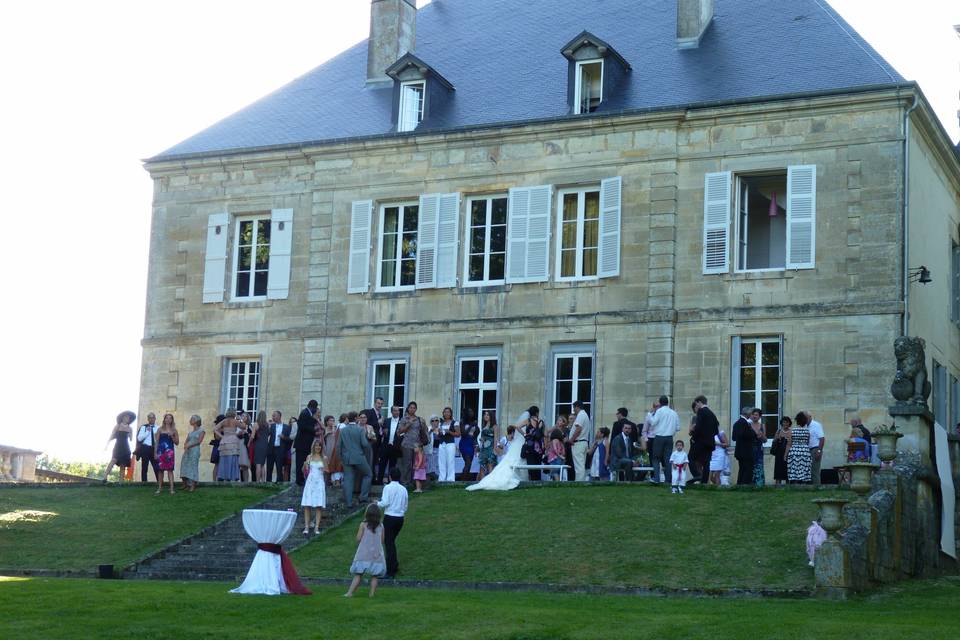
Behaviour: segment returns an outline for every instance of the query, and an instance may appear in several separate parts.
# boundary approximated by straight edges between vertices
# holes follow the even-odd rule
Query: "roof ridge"
[[[882,71],[888,75],[893,82],[897,82],[903,79],[891,73],[891,69],[896,70],[850,25],[839,14],[831,5],[824,6],[823,0],[812,0],[844,33],[852,41],[872,60],[880,67]]]

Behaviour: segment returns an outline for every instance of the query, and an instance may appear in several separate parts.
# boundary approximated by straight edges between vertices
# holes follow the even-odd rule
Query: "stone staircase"
[[[243,581],[257,548],[256,543],[245,533],[242,522],[242,513],[235,514],[125,568],[123,577],[133,579],[228,581]],[[306,544],[315,536],[302,536],[303,519],[300,505],[301,489],[295,485],[250,508],[283,510],[292,509],[298,512],[298,523],[283,545],[285,551],[289,552]],[[334,526],[362,508],[356,501],[350,511],[344,507],[340,490],[327,487],[327,507],[324,511],[321,531]],[[373,487],[370,494],[373,499],[375,489],[378,494],[381,487]]]

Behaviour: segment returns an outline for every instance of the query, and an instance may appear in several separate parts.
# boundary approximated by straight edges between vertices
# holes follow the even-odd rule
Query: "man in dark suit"
[[[613,475],[615,481],[618,480],[618,472],[622,471],[626,480],[631,482],[633,473],[632,471],[633,463],[632,454],[634,443],[632,439],[633,431],[633,423],[627,422],[622,425],[622,429],[621,433],[615,436],[611,435],[610,446],[610,462],[609,467]]]
[[[753,483],[752,474],[754,463],[754,444],[756,436],[747,419],[751,411],[751,407],[743,407],[739,418],[732,427],[731,433],[735,444],[734,455],[738,463],[737,485],[749,485]]]
[[[361,478],[360,503],[368,502],[372,476],[368,460],[371,451],[371,447],[365,431],[358,426],[356,422],[358,413],[350,412],[347,417],[348,423],[339,433],[338,443],[339,457],[343,467],[343,484],[344,503],[347,508],[352,508],[355,483],[358,476]]]
[[[294,424],[283,424],[281,411],[273,411],[271,418],[271,423],[269,429],[269,444],[266,461],[266,481],[271,483],[274,466],[276,468],[277,474],[275,482],[280,483],[283,479],[283,469],[285,465],[286,458],[295,437]]]
[[[296,437],[294,441],[296,472],[296,481],[299,486],[304,486],[305,480],[303,473],[303,466],[310,453],[313,441],[316,437],[318,406],[318,402],[313,399],[308,402],[307,407],[301,412],[297,422],[298,426]]]
[[[390,416],[383,419],[382,424],[381,442],[378,461],[377,462],[376,479],[382,483],[384,479],[388,477],[387,472],[388,467],[392,469],[397,466],[397,462],[401,455],[400,445],[399,424],[401,417],[401,407],[392,405]]]
[[[697,462],[700,475],[697,479],[703,484],[709,484],[709,464],[715,445],[715,437],[719,432],[719,423],[714,413],[707,407],[707,397],[700,395],[694,399],[694,409],[696,413],[696,421],[690,432],[692,442],[691,445],[690,458]]]
[[[376,441],[372,446],[372,465],[375,466],[375,472],[373,484],[382,484],[382,475],[375,473],[379,469],[380,451],[383,444],[383,425],[387,418],[383,414],[384,399],[379,396],[375,398],[373,407],[365,410],[363,412],[367,419],[367,423],[372,427],[377,437]]]

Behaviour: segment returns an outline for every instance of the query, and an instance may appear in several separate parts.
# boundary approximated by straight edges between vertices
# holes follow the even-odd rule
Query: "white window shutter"
[[[227,248],[229,213],[210,214],[208,220],[202,300],[205,303],[223,302],[224,292],[226,269]]]
[[[602,278],[619,276],[620,270],[621,197],[622,185],[621,176],[601,181],[600,198],[599,241],[598,258],[598,277]]]
[[[288,298],[291,269],[292,236],[293,226],[293,209],[273,209],[271,217],[270,249],[267,294],[267,299],[284,299]]]
[[[415,285],[417,289],[436,287],[437,261],[437,239],[439,208],[441,194],[425,194],[420,196],[419,207],[418,236],[416,252],[416,276]]]
[[[731,172],[720,172],[705,174],[704,204],[703,274],[727,273],[729,269],[729,246],[731,203]]]
[[[786,269],[810,269],[815,267],[816,195],[816,165],[788,166],[787,187],[787,202]]]
[[[451,193],[439,195],[437,235],[436,256],[436,288],[451,288],[457,286],[458,243],[458,228],[460,201],[460,193]]]
[[[508,233],[505,282],[509,283],[518,282],[526,282],[527,243],[528,215],[530,192],[529,188],[513,188],[509,190],[508,205]]]
[[[347,293],[366,293],[369,288],[369,266],[373,203],[369,200],[352,202],[350,243],[348,263],[348,274]]]

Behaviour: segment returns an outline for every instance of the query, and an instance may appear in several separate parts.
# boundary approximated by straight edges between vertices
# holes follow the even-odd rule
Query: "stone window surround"
[[[555,409],[556,391],[556,362],[559,357],[575,355],[592,357],[592,370],[590,408],[588,414],[591,420],[595,422],[596,390],[599,382],[598,377],[597,351],[596,342],[570,342],[568,343],[551,343],[546,371],[544,411],[540,417],[546,422],[546,429],[552,428],[556,421]]]
[[[456,411],[460,411],[461,371],[462,362],[466,360],[485,359],[494,359],[498,362],[496,388],[497,400],[494,408],[498,423],[502,423],[500,411],[502,397],[501,392],[504,383],[503,350],[502,346],[482,346],[480,347],[460,347],[456,349],[454,374],[455,376],[452,406]],[[468,388],[479,388],[484,391],[482,382],[479,386],[472,386]],[[480,380],[482,381],[483,370],[481,366],[480,371]],[[475,416],[479,424],[482,414]],[[482,396],[480,400],[482,407]],[[462,416],[458,416],[461,421]]]
[[[376,275],[376,293],[411,293],[415,292],[416,268],[414,270],[414,283],[407,285],[398,284],[391,286],[385,286],[381,284],[382,273],[384,226],[385,209],[397,206],[401,211],[398,217],[397,245],[394,258],[397,263],[395,270],[396,280],[399,284],[401,273],[402,238],[403,232],[403,209],[410,207],[418,207],[415,217],[417,221],[416,233],[419,229],[419,200],[403,200],[401,201],[386,201],[378,204],[379,214],[377,218],[377,251],[375,263]]]
[[[245,356],[231,356],[223,357],[222,362],[221,405],[222,411],[230,407],[230,397],[232,370],[233,363],[257,363],[257,375],[255,407],[252,411],[257,411],[261,406],[261,400],[263,396],[263,357],[259,355],[247,355]],[[247,366],[243,386],[246,387],[248,383],[249,369]]]
[[[558,283],[591,282],[599,279],[599,249],[600,235],[599,229],[601,212],[599,208],[600,184],[557,188],[555,208],[553,213],[556,218],[556,238],[554,243],[555,261],[555,271],[552,281]],[[563,200],[565,195],[569,195],[574,193],[578,194],[578,201],[576,243],[576,274],[572,276],[561,276],[562,256]],[[595,273],[591,275],[582,275],[583,270],[585,203],[585,193],[596,192],[598,200],[597,223],[597,237]]]
[[[462,287],[467,288],[492,287],[505,285],[506,269],[506,264],[504,260],[504,278],[492,280],[488,279],[490,268],[492,213],[492,201],[498,199],[508,200],[508,193],[499,193],[495,194],[480,194],[466,197],[464,229],[465,228],[464,252]],[[469,278],[470,270],[470,243],[472,228],[472,204],[476,201],[485,201],[487,205],[486,220],[484,227],[485,231],[484,256],[484,269],[485,279],[472,281]],[[506,236],[509,220],[507,210],[503,224],[505,233],[504,244],[504,259],[506,255],[508,240]]]
[[[367,361],[367,381],[365,393],[366,399],[366,406],[373,406],[373,402],[376,395],[374,391],[375,383],[375,369],[378,364],[388,364],[395,365],[401,363],[405,365],[403,389],[404,387],[404,405],[413,397],[410,389],[411,371],[411,355],[408,349],[397,349],[395,350],[387,350],[369,351]],[[385,399],[388,407],[393,399]],[[395,386],[391,382],[391,387]],[[401,416],[403,413],[401,406]]]
[[[750,334],[732,336],[730,356],[731,371],[730,376],[730,400],[731,424],[740,417],[740,410],[743,406],[741,398],[740,374],[741,364],[741,347],[744,341],[759,344],[777,341],[779,345],[778,378],[778,407],[777,424],[783,416],[783,407],[785,394],[784,355],[785,351],[784,347],[785,339],[782,334]],[[772,444],[772,437],[763,445],[768,449]],[[755,403],[754,406],[759,406],[763,403]],[[756,380],[761,380],[759,375]]]
[[[265,221],[269,224],[272,218],[270,210],[236,214],[234,214],[234,236],[230,244],[233,255],[231,261],[232,267],[230,275],[230,302],[241,303],[263,301],[267,300],[266,290],[263,295],[238,295],[237,290],[239,283],[239,257],[240,227],[245,222],[254,222],[254,232],[256,236],[256,222]],[[255,242],[251,265],[251,275],[255,269],[255,250],[257,246],[263,246]],[[269,252],[269,242],[265,245]],[[267,270],[269,274],[269,256]],[[251,282],[250,289],[254,286]]]

